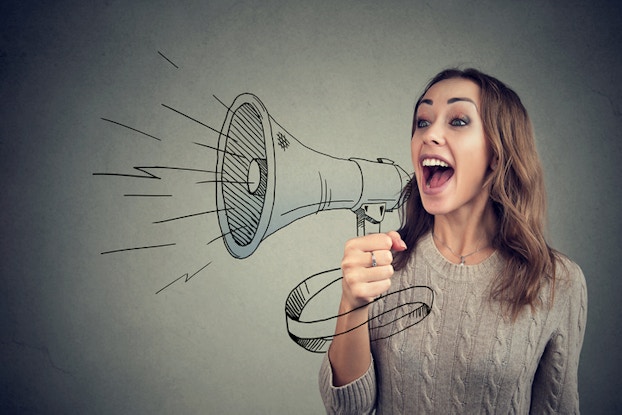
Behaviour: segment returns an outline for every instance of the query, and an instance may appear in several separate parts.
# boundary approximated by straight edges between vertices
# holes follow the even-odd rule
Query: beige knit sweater
[[[567,258],[560,259],[554,299],[551,303],[550,287],[546,286],[539,295],[544,305],[533,313],[526,309],[514,323],[502,317],[499,304],[489,299],[489,287],[493,277],[503,269],[503,259],[496,253],[479,265],[461,266],[450,263],[437,251],[430,234],[420,241],[408,266],[393,276],[391,291],[398,294],[386,296],[370,308],[370,328],[373,364],[362,377],[343,387],[333,387],[330,363],[326,354],[320,370],[320,391],[328,413],[345,414],[371,414],[375,409],[377,414],[510,414],[579,413],[577,374],[579,357],[585,330],[587,303],[586,283],[581,269]]]

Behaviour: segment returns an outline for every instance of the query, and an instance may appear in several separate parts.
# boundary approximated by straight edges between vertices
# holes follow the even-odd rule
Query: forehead
[[[453,98],[467,98],[474,102],[479,109],[480,107],[480,87],[471,80],[459,78],[453,78],[451,79],[444,80],[435,84],[426,92],[421,101],[427,100],[432,102],[434,104],[446,104]]]

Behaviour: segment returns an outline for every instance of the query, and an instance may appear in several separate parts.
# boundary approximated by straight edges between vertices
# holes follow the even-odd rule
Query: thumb
[[[399,233],[395,231],[391,231],[386,234],[390,237],[392,241],[392,245],[391,250],[396,251],[403,251],[407,249],[407,247],[405,243],[402,239]]]

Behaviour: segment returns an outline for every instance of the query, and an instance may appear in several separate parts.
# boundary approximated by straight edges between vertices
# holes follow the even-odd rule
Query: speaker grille
[[[237,108],[233,114],[229,125],[222,169],[222,191],[224,206],[227,212],[227,220],[230,234],[235,242],[241,246],[246,246],[251,243],[257,231],[265,200],[266,168],[261,169],[261,183],[256,191],[249,191],[248,174],[251,163],[256,162],[265,167],[266,151],[261,115],[251,103],[244,103]]]

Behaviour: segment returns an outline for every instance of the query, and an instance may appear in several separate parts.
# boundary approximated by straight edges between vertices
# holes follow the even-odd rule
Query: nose
[[[433,145],[444,145],[445,143],[444,135],[441,127],[437,125],[439,123],[433,123],[426,128],[423,132],[422,136],[424,144]]]

